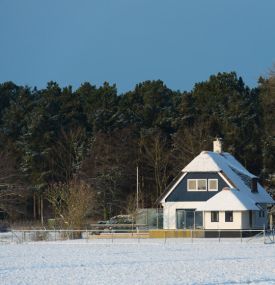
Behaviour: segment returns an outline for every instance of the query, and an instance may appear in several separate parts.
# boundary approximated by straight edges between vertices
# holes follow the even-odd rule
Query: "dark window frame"
[[[233,216],[233,211],[225,211],[225,222],[233,222],[234,221]]]
[[[219,211],[211,211],[211,222],[219,222]]]

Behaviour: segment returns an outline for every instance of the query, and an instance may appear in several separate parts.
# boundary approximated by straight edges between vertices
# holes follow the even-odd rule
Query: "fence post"
[[[241,244],[242,242],[242,230],[240,230],[241,240]]]
[[[264,245],[265,243],[265,226],[264,224],[263,234],[264,240]]]
[[[220,230],[218,231],[219,235],[219,243],[220,241]]]
[[[191,228],[191,240],[193,244],[193,230]]]
[[[140,233],[138,225],[137,227],[137,231],[138,243],[140,243]]]

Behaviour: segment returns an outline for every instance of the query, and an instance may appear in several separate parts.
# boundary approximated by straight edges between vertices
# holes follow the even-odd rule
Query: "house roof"
[[[251,199],[246,195],[242,192],[236,189],[230,188],[221,191],[211,198],[204,203],[195,210],[200,211],[237,211],[256,210],[260,210],[260,208],[256,205],[254,200]]]
[[[252,178],[258,178],[251,173],[239,162],[230,154],[225,152],[220,153],[208,151],[203,151],[188,164],[181,172],[207,172],[211,171],[224,173],[226,177],[232,185],[231,186],[241,191],[257,203],[274,203],[274,201],[271,197],[262,186],[258,182],[258,192],[252,193],[250,183]]]
[[[192,160],[182,171],[183,172],[195,172],[199,170],[201,172],[205,172],[214,171],[212,172],[220,171],[224,171],[224,169],[228,167],[228,166],[245,175],[246,175],[251,178],[255,178],[256,176],[247,171],[231,154],[225,152],[221,153],[214,152],[208,151],[202,151],[199,155]]]
[[[226,152],[220,152],[222,153],[207,151],[202,151],[199,155],[192,160],[182,171],[183,173],[192,172],[218,172],[227,181],[231,188],[235,188],[243,193],[247,197],[251,199],[255,203],[263,203],[274,204],[275,202],[262,186],[258,182],[258,192],[251,192],[251,178],[258,178],[251,173],[239,162],[230,154]],[[166,193],[160,198],[163,203],[168,194],[173,191],[174,187],[170,187]]]

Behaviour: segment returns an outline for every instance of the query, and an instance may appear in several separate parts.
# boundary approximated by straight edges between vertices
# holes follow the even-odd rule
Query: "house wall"
[[[176,210],[179,209],[195,209],[199,206],[203,204],[205,202],[165,202],[167,203],[163,203],[163,228],[166,229],[176,229]]]
[[[225,222],[225,212],[220,210],[219,215],[219,222],[211,222],[211,211],[207,212],[204,212],[203,219],[203,225],[204,229],[251,229],[250,225],[249,216],[249,211],[233,211],[233,222]],[[195,209],[205,202],[167,202],[163,204],[163,229],[177,229],[176,222],[176,209]],[[259,217],[259,211],[252,211],[252,229],[261,229],[265,226],[267,226],[267,210],[265,210],[265,217]]]
[[[249,211],[243,211],[242,214],[242,229],[250,229],[249,213]],[[252,216],[252,221],[253,219],[253,214]],[[253,221],[252,222],[253,224]]]
[[[183,178],[168,196],[166,197],[165,202],[181,202],[186,201],[190,202],[199,201],[206,201],[215,195],[225,187],[229,186],[222,178],[217,172],[191,172],[186,174]],[[218,191],[187,191],[187,180],[189,179],[217,179],[218,181]]]
[[[242,230],[249,229],[261,229],[265,226],[267,226],[267,210],[265,213],[265,217],[259,217],[259,211],[252,211],[252,228],[250,225],[249,211],[234,211],[233,214],[233,222],[225,222],[225,212],[221,211],[219,213],[219,222],[211,222],[211,212],[205,212],[204,217],[204,228],[207,229],[244,229]]]
[[[265,210],[264,208],[265,213],[264,217],[259,217],[259,211],[253,211],[253,217],[252,221],[253,221],[252,227],[255,229],[264,229],[262,228],[267,227],[268,221],[268,215],[266,207]]]
[[[225,213],[224,211],[220,211],[219,214],[219,222],[211,222],[211,212],[204,212],[204,228],[207,229],[242,229],[242,212],[236,211],[233,212],[233,222],[225,222]]]

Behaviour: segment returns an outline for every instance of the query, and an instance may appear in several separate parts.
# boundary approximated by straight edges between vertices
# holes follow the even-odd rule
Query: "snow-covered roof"
[[[215,172],[220,171],[222,170],[212,157],[210,156],[208,151],[202,151],[199,155],[192,160],[182,171],[183,172],[211,172],[211,171]]]
[[[242,192],[238,190],[230,188],[221,191],[211,198],[204,203],[195,210],[200,211],[237,211],[256,210],[260,210],[260,208],[256,205],[254,200],[251,199],[246,195]]]
[[[245,169],[245,167],[239,162],[230,154],[225,152],[220,153],[208,151],[203,151],[188,164],[181,172],[219,172],[224,175],[229,181],[232,184],[231,187],[235,188],[242,192],[257,203],[274,203],[274,201],[271,197],[258,182],[258,192],[251,192],[251,188],[249,182],[253,178],[257,178],[255,176]]]
[[[182,171],[183,172],[191,172],[196,171],[205,172],[214,171],[212,172],[220,171],[224,170],[225,166],[229,166],[237,171],[242,173],[252,178],[256,177],[256,176],[247,171],[244,166],[243,166],[230,154],[225,152],[221,153],[214,152],[208,151],[202,151],[199,155],[188,164]]]

